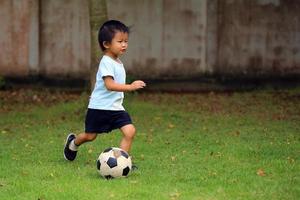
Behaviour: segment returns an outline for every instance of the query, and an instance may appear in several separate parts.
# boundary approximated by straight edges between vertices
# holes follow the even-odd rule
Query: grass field
[[[147,93],[127,95],[125,104],[134,121],[138,131],[131,154],[139,168],[126,178],[107,181],[99,177],[96,170],[96,159],[100,152],[108,146],[118,146],[121,134],[117,131],[100,136],[93,142],[81,146],[76,161],[68,162],[63,159],[63,147],[66,135],[71,131],[77,133],[83,130],[84,116],[89,94],[77,94],[55,91],[46,91],[40,92],[33,90],[0,91],[0,200],[24,199],[28,200],[93,199],[132,199],[136,200],[149,199],[163,200],[167,199],[206,200],[243,199],[289,199],[300,199],[300,88],[287,90],[276,90],[268,89],[245,92],[239,92],[187,94],[163,94]]]

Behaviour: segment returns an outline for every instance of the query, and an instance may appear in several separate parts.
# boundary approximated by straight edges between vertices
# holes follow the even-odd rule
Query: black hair
[[[102,51],[105,51],[106,48],[103,46],[103,42],[108,42],[110,43],[115,35],[116,32],[118,31],[122,32],[127,33],[129,34],[130,30],[129,29],[126,25],[119,21],[115,20],[108,20],[110,21],[106,21],[100,28],[98,34],[98,38],[99,46],[101,47]]]

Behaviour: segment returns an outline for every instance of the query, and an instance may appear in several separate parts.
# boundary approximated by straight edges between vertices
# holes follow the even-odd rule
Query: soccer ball
[[[127,177],[132,167],[132,163],[131,158],[127,152],[119,148],[114,147],[110,147],[110,148],[105,149],[99,156],[97,160],[97,169],[101,176],[107,179],[109,179],[121,177]]]

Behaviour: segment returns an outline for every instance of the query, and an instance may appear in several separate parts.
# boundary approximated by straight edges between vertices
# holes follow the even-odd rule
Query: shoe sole
[[[69,137],[72,135],[76,136],[72,133],[70,133],[67,137],[65,143],[64,150],[66,148],[68,141]],[[70,161],[72,160],[67,159],[64,152],[63,151],[64,158],[65,160]]]

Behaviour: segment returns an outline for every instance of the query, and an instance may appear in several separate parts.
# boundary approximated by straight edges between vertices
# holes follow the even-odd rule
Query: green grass
[[[296,89],[275,91],[270,89],[247,92],[187,94],[134,94],[126,96],[126,108],[131,115],[138,131],[131,153],[139,167],[138,171],[133,172],[128,178],[107,181],[99,177],[96,170],[96,158],[103,149],[110,146],[118,146],[121,135],[118,131],[100,136],[93,142],[81,146],[75,162],[64,161],[62,152],[66,135],[71,131],[78,133],[84,129],[84,116],[89,94],[76,95],[57,92],[40,92],[34,91],[0,92],[0,199],[38,199],[43,200],[56,199],[154,199],[161,200],[168,199],[207,200],[230,199],[300,199],[300,168],[299,164],[300,148],[300,89]]]

